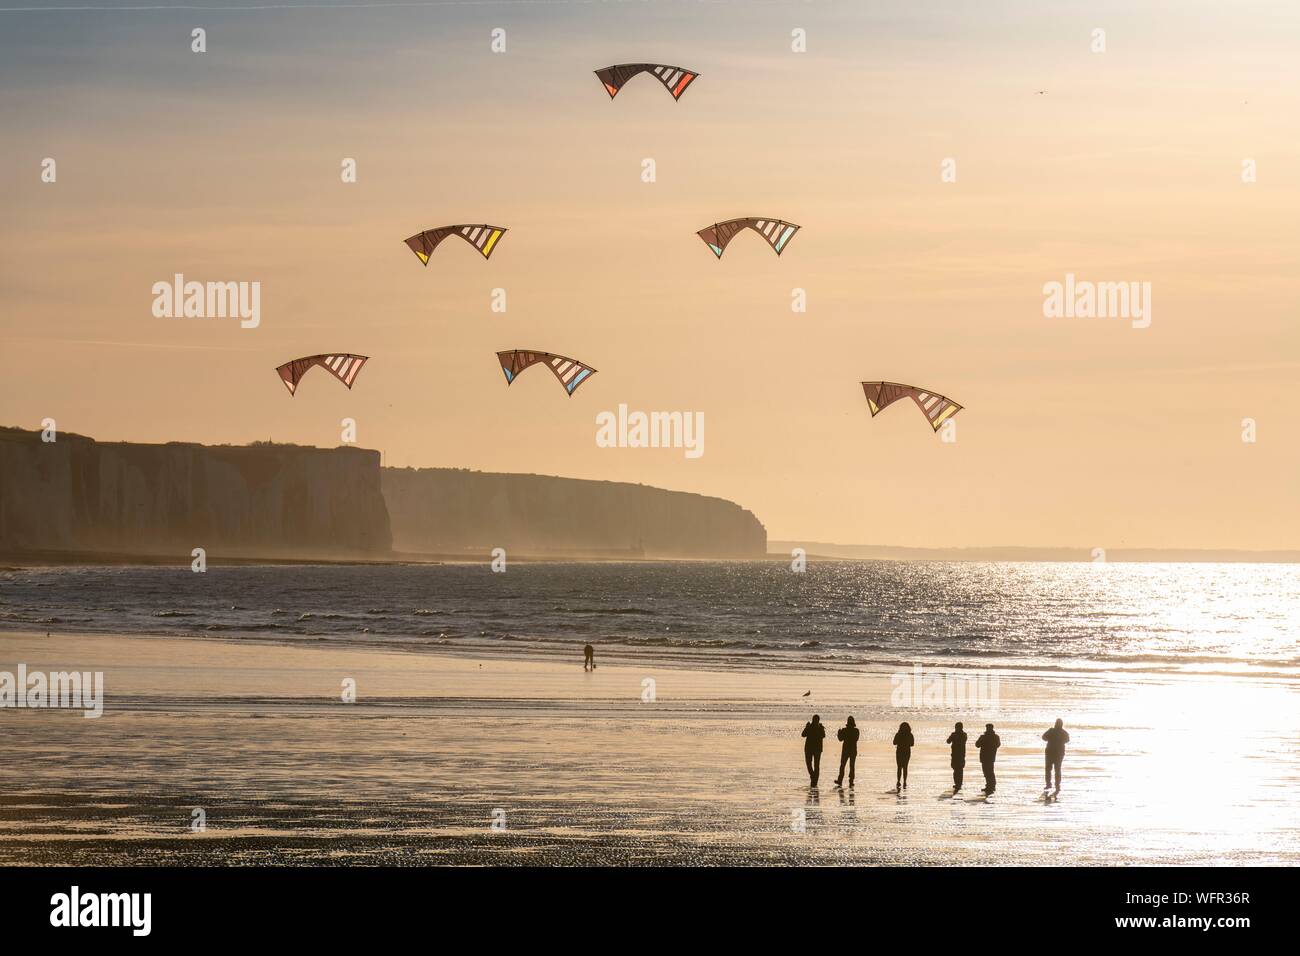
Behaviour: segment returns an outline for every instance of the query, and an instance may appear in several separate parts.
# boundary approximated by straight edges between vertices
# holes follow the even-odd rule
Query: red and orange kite
[[[675,100],[679,100],[689,84],[700,74],[680,67],[646,63],[614,65],[594,71],[601,81],[612,100],[629,80],[643,72],[650,72],[663,84]]]

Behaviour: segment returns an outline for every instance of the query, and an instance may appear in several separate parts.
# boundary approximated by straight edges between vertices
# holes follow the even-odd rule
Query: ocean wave
[[[1008,656],[1008,651],[1004,648],[941,647],[927,649],[929,654],[942,657],[951,656],[974,657],[1003,657]]]
[[[267,631],[283,631],[290,626],[276,622],[228,624],[213,622],[204,626],[204,630],[212,632],[222,632],[237,633],[246,632],[253,633]]]
[[[557,606],[551,609],[557,613],[578,614],[632,615],[655,616],[659,612],[652,610],[636,607],[596,608],[572,608]]]
[[[661,637],[639,637],[625,636],[609,640],[601,640],[598,644],[619,644],[631,647],[671,647],[707,649],[752,648],[759,646],[751,642],[725,639]]]

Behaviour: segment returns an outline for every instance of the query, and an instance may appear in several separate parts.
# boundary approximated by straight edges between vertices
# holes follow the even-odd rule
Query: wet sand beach
[[[999,707],[978,712],[892,706],[890,674],[882,671],[688,669],[671,660],[608,661],[586,674],[580,662],[421,651],[179,638],[0,633],[0,669],[104,671],[106,704],[98,720],[67,710],[0,709],[0,862],[7,864],[777,864],[1251,864],[1299,862],[1300,691],[1291,681],[1195,676],[1007,675],[999,680]],[[1041,734],[1059,715],[1072,735],[1060,799],[1043,800]],[[862,732],[854,791],[833,789],[839,750],[833,734],[851,712]],[[829,729],[819,789],[809,789],[799,731],[815,710]],[[997,794],[986,802],[974,740],[990,720],[1001,735]],[[945,736],[959,718],[971,735],[964,792],[953,799]],[[916,736],[908,792],[895,794],[892,736],[900,720],[909,720]],[[356,702],[340,699],[347,679],[355,680]],[[205,814],[206,830],[191,830],[196,808]]]

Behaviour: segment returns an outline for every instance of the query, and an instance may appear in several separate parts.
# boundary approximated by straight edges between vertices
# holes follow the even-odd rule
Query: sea
[[[0,571],[0,630],[218,637],[229,640],[311,641],[490,654],[581,657],[583,644],[593,644],[599,659],[647,656],[688,665],[727,667],[875,668],[910,665],[1038,671],[1220,674],[1290,680],[1300,676],[1300,566],[1283,564],[1135,563],[812,562],[800,573],[784,562],[637,561],[596,563],[511,563],[501,572],[483,564],[209,566],[205,572],[155,566],[11,568]]]

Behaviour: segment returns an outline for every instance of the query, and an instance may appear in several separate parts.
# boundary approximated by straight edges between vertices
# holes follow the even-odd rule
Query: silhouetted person
[[[846,721],[846,726],[837,731],[837,739],[842,742],[839,773],[835,782],[837,786],[842,786],[846,761],[849,768],[849,788],[854,786],[857,746],[860,734],[853,717],[849,716]]]
[[[951,745],[951,766],[953,771],[954,787],[954,795],[960,792],[962,786],[964,771],[967,737],[961,722],[956,722],[954,731],[947,739],[947,743]]]
[[[1000,737],[995,733],[993,723],[988,723],[985,731],[976,741],[985,780],[985,786],[982,791],[988,795],[992,795],[996,789],[995,762],[997,751],[1000,746]]]
[[[594,649],[592,645],[586,644],[584,648],[584,671],[595,670],[594,657]]]
[[[1045,782],[1044,791],[1051,789],[1053,769],[1055,771],[1055,791],[1059,793],[1061,786],[1061,767],[1065,753],[1065,746],[1070,739],[1068,732],[1064,730],[1062,720],[1058,718],[1055,722],[1054,727],[1042,734],[1042,739],[1047,742],[1045,753]]]
[[[911,748],[916,744],[909,723],[903,721],[893,739],[893,744],[896,748],[896,765],[897,773],[896,786],[899,792],[907,787],[908,766],[910,759]]]
[[[810,783],[811,787],[817,787],[819,778],[820,762],[825,734],[825,727],[820,723],[819,715],[814,714],[811,720],[803,729],[801,736],[805,738],[804,750],[806,766],[810,777]]]

